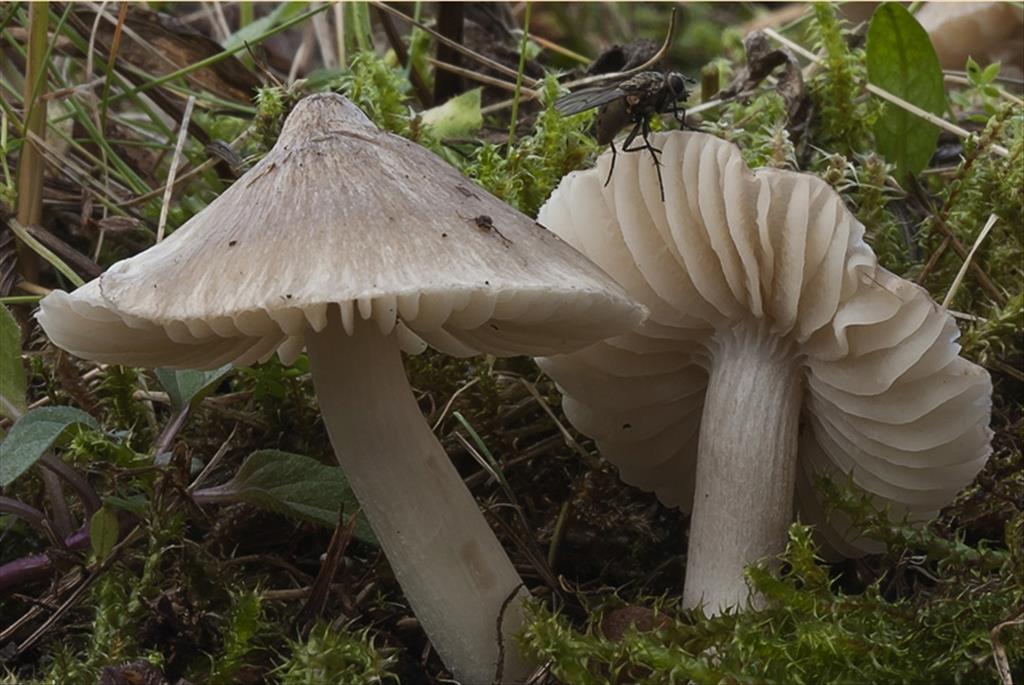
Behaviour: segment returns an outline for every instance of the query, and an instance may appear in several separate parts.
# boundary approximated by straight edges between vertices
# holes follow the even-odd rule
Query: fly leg
[[[623,145],[623,152],[629,152],[647,150],[650,152],[658,177],[661,196],[663,203],[665,199],[661,168],[661,163],[657,155],[662,152],[650,143],[649,137],[651,133],[649,119],[644,118],[640,120],[627,137]],[[631,143],[639,134],[644,142],[633,147],[630,147]]]
[[[690,126],[686,123],[686,109],[679,107],[677,102],[672,102],[669,110],[680,126],[680,130],[691,130],[695,131],[700,129],[699,128]]]
[[[651,150],[653,154],[660,151],[652,147],[647,140],[647,136],[649,133],[649,126],[646,119],[641,119],[635,122],[634,126],[623,142],[622,152],[630,152],[647,149]],[[610,144],[613,155],[608,176],[604,185],[607,186],[611,179],[616,159],[617,152],[613,140]],[[634,139],[643,132],[643,137],[645,144],[634,147],[630,147]],[[656,157],[654,162],[658,164]]]
[[[610,143],[610,148],[612,152],[612,158],[608,175],[604,184],[605,188],[610,182],[614,169],[617,153],[616,147],[613,139]]]

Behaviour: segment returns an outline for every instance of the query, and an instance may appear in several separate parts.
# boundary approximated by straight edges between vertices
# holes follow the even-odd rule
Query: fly
[[[649,141],[651,116],[670,112],[681,125],[685,123],[685,110],[678,105],[689,97],[691,86],[697,82],[678,72],[642,71],[622,81],[582,89],[559,98],[554,104],[555,111],[563,115],[570,115],[599,107],[595,128],[595,136],[599,144],[610,144],[613,156],[605,186],[609,183],[613,173],[617,152],[614,142],[615,134],[632,123],[632,128],[623,143],[622,152],[650,151],[658,175],[662,201],[664,201],[664,190],[658,156],[661,151],[653,147]],[[632,146],[638,135],[643,143]]]

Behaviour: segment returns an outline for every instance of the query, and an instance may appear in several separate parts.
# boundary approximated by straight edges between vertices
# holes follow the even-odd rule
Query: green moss
[[[223,647],[221,652],[213,661],[208,681],[214,685],[229,685],[237,681],[238,675],[247,657],[254,648],[254,640],[259,632],[264,629],[264,621],[262,599],[258,591],[240,591],[233,595],[233,605],[228,623],[223,632]]]
[[[797,165],[794,148],[785,126],[786,116],[786,102],[777,91],[766,91],[747,101],[734,103],[724,109],[720,117],[704,124],[704,130],[738,145],[745,161],[751,168],[768,167],[796,169]]]
[[[551,663],[552,672],[564,683],[673,683],[768,682],[791,683],[895,682],[990,682],[996,678],[991,659],[990,629],[1024,603],[1024,586],[1014,580],[1010,556],[941,539],[936,533],[890,522],[876,511],[865,516],[891,540],[916,543],[893,548],[893,559],[909,559],[937,581],[919,586],[912,597],[889,597],[880,578],[861,593],[849,594],[839,589],[818,557],[809,527],[793,523],[779,573],[752,566],[748,571],[749,584],[767,599],[767,608],[711,618],[661,602],[658,611],[666,617],[663,628],[650,632],[628,631],[619,642],[601,635],[600,616],[593,615],[582,633],[564,617],[537,606],[532,607],[523,640],[524,649],[537,661]],[[1015,628],[1003,636],[1010,663],[1024,656],[1024,632]],[[840,502],[849,512],[865,514],[865,502],[851,494]]]
[[[320,624],[312,629],[308,638],[303,641],[289,641],[290,655],[277,671],[281,685],[308,685],[312,683],[358,683],[368,685],[387,682],[398,682],[397,676],[389,672],[393,659],[383,656],[374,646],[369,631],[354,633],[344,629],[336,630],[325,624]]]
[[[520,138],[511,150],[492,144],[484,144],[463,171],[492,193],[528,215],[535,216],[539,208],[566,174],[582,166],[598,148],[588,132],[593,116],[593,111],[570,117],[563,117],[554,111],[552,104],[559,94],[557,82],[550,76],[545,79],[543,86],[545,109],[539,113],[532,133]]]
[[[406,103],[411,86],[404,76],[401,70],[390,67],[384,60],[371,53],[359,52],[353,58],[350,68],[343,72],[337,84],[348,98],[363,110],[374,123],[384,129],[403,136],[415,139],[414,130],[411,124],[410,109]]]
[[[850,49],[847,43],[847,34],[838,16],[838,7],[830,3],[815,3],[809,30],[814,40],[815,52],[824,52],[821,67],[807,85],[814,107],[813,134],[816,144],[828,150],[849,156],[856,152],[867,152],[872,139],[871,130],[881,107],[865,95],[866,73],[864,53],[863,49]]]

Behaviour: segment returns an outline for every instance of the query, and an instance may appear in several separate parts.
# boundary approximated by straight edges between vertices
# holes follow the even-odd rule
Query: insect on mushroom
[[[658,173],[662,201],[664,201],[664,188],[661,182],[660,162],[657,156],[661,152],[649,142],[651,116],[670,112],[681,125],[685,125],[685,109],[678,104],[688,99],[691,86],[697,83],[691,78],[678,72],[642,71],[624,80],[582,89],[559,98],[554,104],[555,110],[565,116],[576,114],[596,107],[600,108],[595,125],[595,136],[599,144],[611,144],[612,160],[605,186],[611,181],[617,152],[614,141],[614,135],[631,123],[633,127],[622,144],[622,152],[649,151]],[[643,144],[631,146],[638,135],[642,138]]]

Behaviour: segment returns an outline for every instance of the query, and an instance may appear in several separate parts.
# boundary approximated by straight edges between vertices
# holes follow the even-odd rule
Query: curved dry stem
[[[742,606],[749,595],[744,579],[744,566],[783,552],[793,509],[799,415],[802,398],[802,377],[799,360],[791,345],[751,323],[715,335],[713,361],[703,410],[683,601],[686,606],[702,605],[712,615],[732,606]]]
[[[337,457],[415,613],[445,664],[465,683],[489,683],[494,681],[499,653],[498,622],[503,603],[518,590],[520,578],[453,465],[425,421],[409,387],[396,337],[382,335],[373,321],[356,321],[353,336],[346,335],[337,308],[331,307],[326,328],[319,333],[307,332],[306,341],[319,403]],[[517,656],[513,635],[521,628],[523,618],[521,602],[512,602],[503,613],[504,681],[524,680],[529,669]]]

